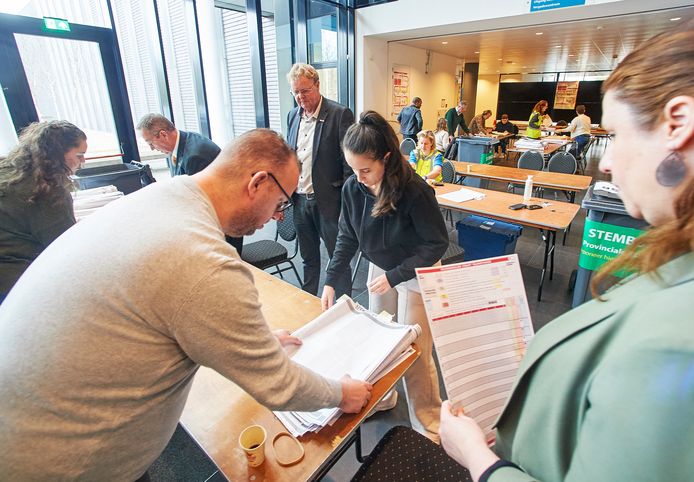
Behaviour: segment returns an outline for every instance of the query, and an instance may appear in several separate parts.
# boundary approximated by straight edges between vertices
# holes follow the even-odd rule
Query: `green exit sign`
[[[47,30],[60,31],[66,31],[66,32],[71,30],[69,22],[65,19],[56,18],[48,17],[43,17],[44,26]]]

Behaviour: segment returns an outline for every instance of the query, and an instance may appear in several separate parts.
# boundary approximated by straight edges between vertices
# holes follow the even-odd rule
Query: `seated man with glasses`
[[[350,109],[322,96],[318,72],[310,64],[294,64],[287,76],[292,94],[295,98],[297,105],[288,115],[287,142],[296,152],[301,168],[298,187],[294,197],[294,218],[304,270],[302,289],[314,295],[318,293],[321,265],[320,242],[324,243],[329,256],[332,257],[336,242],[341,205],[341,192],[344,182],[352,173],[345,161],[341,146],[344,135],[355,119]],[[351,274],[348,268],[334,285],[338,297],[344,294],[351,294]]]
[[[370,397],[371,385],[348,377],[328,380],[291,361],[281,346],[300,342],[283,330],[272,332],[264,319],[250,268],[235,256],[223,235],[250,235],[289,206],[300,173],[295,154],[276,132],[257,128],[238,137],[202,172],[152,184],[111,204],[71,228],[46,249],[28,269],[0,307],[0,446],[0,470],[3,480],[138,480],[165,447],[178,423],[196,371],[202,364],[219,372],[271,410],[312,410],[338,406],[348,413],[360,412]]]

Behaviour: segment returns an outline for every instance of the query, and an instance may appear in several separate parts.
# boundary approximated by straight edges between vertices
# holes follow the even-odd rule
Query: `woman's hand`
[[[448,401],[444,401],[441,408],[439,433],[442,446],[449,456],[468,469],[471,473],[473,480],[477,481],[482,473],[490,466],[499,459],[488,447],[483,431],[473,419],[464,415],[461,409],[453,411],[452,404]]]
[[[384,294],[391,289],[390,285],[385,274],[383,274],[372,280],[367,286],[369,292],[380,295]]]
[[[330,308],[334,304],[335,296],[335,291],[333,287],[328,285],[325,285],[322,292],[321,301],[321,305],[323,312]]]
[[[291,345],[301,345],[302,341],[298,338],[291,335],[289,331],[285,329],[272,330],[273,335],[277,338],[281,345],[281,346],[285,347]]]

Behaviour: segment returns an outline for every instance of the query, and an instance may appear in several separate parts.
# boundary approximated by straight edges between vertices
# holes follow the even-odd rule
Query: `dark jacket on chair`
[[[341,142],[347,130],[354,121],[354,116],[350,109],[338,103],[323,97],[314,136],[312,167],[312,182],[321,215],[336,221],[340,213],[340,204],[342,186],[347,178],[352,174],[351,168],[346,164],[341,147]],[[295,151],[297,147],[297,140],[302,111],[301,107],[296,107],[288,113],[287,121],[288,129],[287,142]]]

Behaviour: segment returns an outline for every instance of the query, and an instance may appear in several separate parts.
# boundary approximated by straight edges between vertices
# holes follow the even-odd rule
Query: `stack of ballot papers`
[[[485,194],[472,190],[464,188],[460,188],[459,190],[451,192],[446,194],[438,195],[439,198],[459,203],[472,200],[480,200],[484,198]]]
[[[525,138],[518,139],[515,143],[514,147],[520,149],[524,149],[543,150],[544,148],[542,142],[538,139],[532,139],[523,137]]]
[[[123,193],[117,190],[116,186],[111,185],[77,191],[72,193],[73,201],[73,208],[76,220],[80,221],[103,206],[123,196]]]
[[[302,340],[302,345],[288,348],[288,354],[292,360],[327,378],[338,380],[347,374],[352,378],[374,383],[413,352],[411,345],[421,333],[421,328],[417,326],[400,325],[367,310],[349,298],[344,296],[331,308],[293,334]],[[342,413],[339,408],[330,408],[311,412],[300,412],[278,411],[274,412],[290,433],[297,437],[309,432],[316,432],[327,425],[331,425]]]

